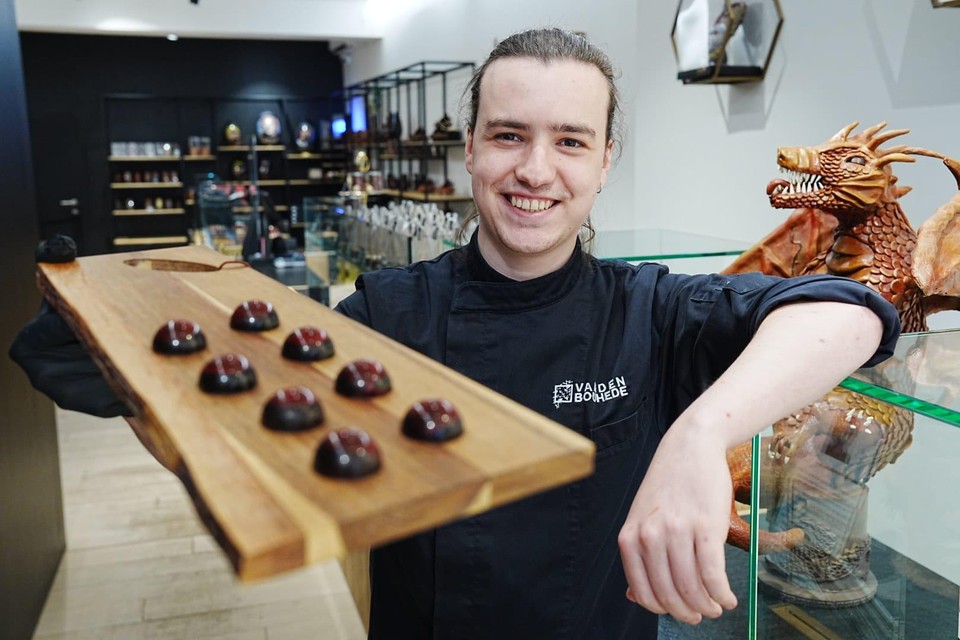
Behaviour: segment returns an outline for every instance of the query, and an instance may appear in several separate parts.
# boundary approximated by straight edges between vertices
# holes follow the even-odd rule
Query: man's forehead
[[[575,128],[591,128],[592,124],[584,121],[598,118],[606,121],[610,95],[606,88],[606,79],[596,66],[578,60],[564,59],[543,61],[532,57],[514,57],[496,60],[488,66],[480,83],[479,110],[482,122],[507,121],[529,124],[526,120],[538,119],[542,115],[549,118],[546,126],[560,130]]]

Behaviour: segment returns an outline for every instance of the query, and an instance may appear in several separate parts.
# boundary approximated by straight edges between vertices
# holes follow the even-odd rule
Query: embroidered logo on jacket
[[[556,409],[562,404],[591,402],[596,403],[603,403],[615,398],[628,396],[627,386],[623,377],[618,376],[606,382],[575,382],[568,380],[554,387],[553,402]]]

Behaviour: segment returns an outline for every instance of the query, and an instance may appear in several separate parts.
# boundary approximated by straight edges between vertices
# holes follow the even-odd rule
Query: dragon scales
[[[858,123],[852,123],[823,144],[813,147],[780,147],[777,162],[786,179],[771,180],[766,190],[773,208],[795,210],[788,220],[726,269],[726,273],[757,271],[788,277],[807,274],[829,274],[853,278],[873,288],[898,308],[903,331],[925,331],[927,314],[960,307],[960,232],[960,192],[914,232],[898,201],[911,189],[899,186],[890,166],[894,162],[914,162],[917,155],[941,158],[960,186],[960,163],[932,151],[903,145],[881,149],[881,145],[909,130],[884,130],[885,122],[851,136]],[[865,483],[886,465],[895,462],[912,441],[913,414],[838,387],[816,403],[774,424],[774,435],[762,442],[767,454],[761,462],[761,504],[778,504],[784,508],[772,510],[775,531],[760,531],[759,553],[788,552],[768,558],[766,565],[786,581],[799,577],[802,582],[820,586],[867,577],[870,538],[865,533]],[[750,443],[745,443],[727,452],[736,501],[750,502],[751,468]],[[749,528],[733,508],[728,542],[746,550],[749,545]],[[845,514],[846,521],[825,524],[822,513]],[[871,373],[879,377],[904,375],[880,366]],[[838,542],[836,529],[846,526],[849,534]],[[797,508],[786,495],[799,496],[804,508]],[[776,523],[778,511],[788,515]]]

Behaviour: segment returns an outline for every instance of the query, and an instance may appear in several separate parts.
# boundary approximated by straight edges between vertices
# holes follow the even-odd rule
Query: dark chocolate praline
[[[379,396],[385,394],[391,390],[391,381],[382,364],[375,360],[359,359],[351,362],[344,366],[339,373],[335,385],[335,390],[342,395],[349,397],[368,398]]]
[[[54,234],[53,236],[39,243],[35,253],[35,261],[38,263],[65,263],[74,261],[77,256],[77,246],[75,241],[71,237],[60,234]]]
[[[283,357],[299,361],[316,361],[332,357],[335,351],[333,343],[326,331],[310,326],[305,326],[296,329],[286,338],[282,350]]]
[[[279,318],[271,303],[259,300],[249,300],[240,304],[234,311],[231,317],[230,324],[231,328],[238,330],[255,332],[271,330],[279,326]]]
[[[208,393],[221,394],[237,393],[249,390],[256,386],[256,376],[255,371],[244,356],[233,354],[227,354],[216,357],[206,364],[201,373],[199,383],[200,388]]]
[[[152,345],[155,352],[170,355],[183,355],[195,353],[206,348],[206,338],[199,324],[193,321],[179,319],[181,320],[170,320],[157,331],[154,337]]]
[[[356,478],[372,474],[381,467],[381,459],[379,449],[367,433],[356,428],[346,428],[328,433],[319,446],[315,457],[314,466],[315,470],[324,475],[337,478]]]
[[[292,432],[310,429],[322,423],[324,419],[322,408],[311,390],[305,387],[292,387],[277,391],[265,405],[262,416],[262,422],[267,428],[278,431]]]
[[[410,438],[430,442],[443,442],[451,440],[461,435],[463,431],[462,421],[458,411],[450,402],[444,399],[424,399],[413,404],[407,413],[402,424],[402,433]]]

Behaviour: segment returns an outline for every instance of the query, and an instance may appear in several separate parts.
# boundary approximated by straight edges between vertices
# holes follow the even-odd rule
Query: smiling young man
[[[471,81],[466,156],[480,223],[470,242],[431,261],[364,274],[338,310],[592,439],[597,448],[595,473],[587,479],[374,550],[371,555],[372,597],[370,638],[397,640],[604,640],[656,638],[658,612],[692,623],[737,605],[725,575],[724,550],[732,488],[724,452],[781,417],[818,398],[852,370],[890,355],[900,326],[894,309],[875,293],[854,281],[820,276],[782,280],[753,274],[733,277],[672,275],[663,266],[598,260],[583,252],[578,238],[610,169],[619,97],[607,56],[579,36],[555,28],[519,32],[499,43]],[[70,409],[112,414],[123,408],[58,316],[48,311],[22,331],[11,351],[36,386]]]
[[[555,28],[519,33],[499,43],[470,82],[466,158],[479,224],[469,243],[432,261],[361,275],[356,292],[337,309],[592,439],[597,446],[596,471],[590,478],[372,551],[371,639],[655,639],[659,612],[693,623],[737,605],[726,578],[723,556],[732,488],[724,451],[824,393],[853,369],[889,356],[900,326],[893,308],[867,288],[848,280],[820,277],[783,280],[756,275],[731,277],[674,275],[661,266],[596,260],[582,251],[579,237],[610,170],[619,100],[609,59],[584,38]]]

